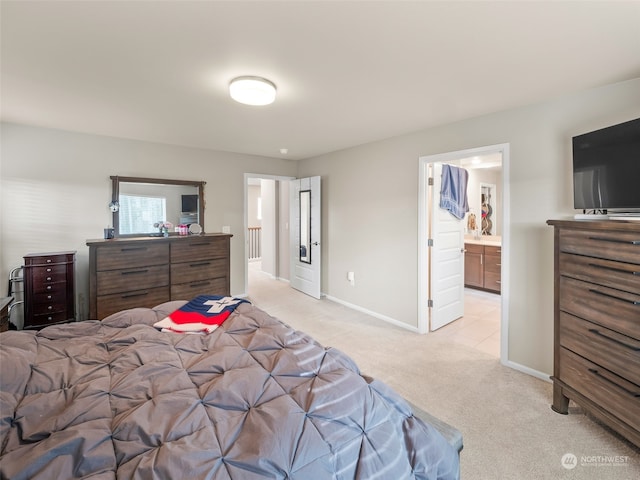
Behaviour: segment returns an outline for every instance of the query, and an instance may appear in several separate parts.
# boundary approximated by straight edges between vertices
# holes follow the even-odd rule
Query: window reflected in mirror
[[[180,225],[188,227],[192,224],[197,224],[204,228],[203,221],[204,208],[203,203],[203,190],[204,182],[198,182],[130,177],[111,177],[113,183],[112,196],[112,203],[116,202],[117,207],[113,214],[113,224],[117,236],[124,235],[153,235],[165,233],[174,233]]]
[[[300,222],[300,233],[299,258],[300,262],[311,264],[311,190],[304,190],[299,192]]]

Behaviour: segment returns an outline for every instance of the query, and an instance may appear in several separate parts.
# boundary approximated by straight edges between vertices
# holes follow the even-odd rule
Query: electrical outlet
[[[355,273],[353,272],[348,272],[347,275],[347,279],[351,285],[351,286],[355,286]]]
[[[222,229],[222,233],[226,234],[230,234],[231,232],[231,227],[229,226],[223,226]]]

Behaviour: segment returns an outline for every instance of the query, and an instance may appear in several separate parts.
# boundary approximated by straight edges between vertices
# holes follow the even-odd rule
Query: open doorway
[[[255,279],[257,273],[262,281],[267,280],[275,281],[280,280],[289,281],[289,183],[294,177],[287,177],[256,174],[245,174],[245,191],[244,226],[245,248],[245,293],[249,295],[251,288],[250,283],[252,278]]]
[[[494,349],[504,364],[508,358],[508,278],[509,272],[507,259],[509,246],[508,184],[509,144],[496,145],[430,156],[420,157],[419,242],[419,307],[418,329],[421,333],[434,333],[440,335],[455,334],[461,342],[476,347],[483,341],[482,336],[500,338]],[[492,229],[485,228],[485,233],[489,232],[498,248],[498,252],[505,261],[498,261],[498,289],[494,280],[494,287],[473,289],[464,287],[465,316],[440,330],[430,332],[430,297],[431,267],[429,259],[429,231],[430,219],[428,183],[428,165],[438,162],[461,166],[471,172],[468,192],[470,210],[477,218],[478,230],[474,231],[465,225],[465,241],[482,238],[482,228],[492,223]],[[486,185],[494,185],[490,200],[487,194]],[[485,169],[476,169],[474,163],[484,164]],[[468,264],[467,259],[468,251],[465,255],[465,264]],[[491,280],[491,271],[486,277]],[[484,214],[490,210],[489,218]],[[484,348],[491,349],[485,343]],[[465,218],[466,224],[470,215]],[[483,240],[489,239],[486,235]],[[461,330],[468,327],[466,331]]]

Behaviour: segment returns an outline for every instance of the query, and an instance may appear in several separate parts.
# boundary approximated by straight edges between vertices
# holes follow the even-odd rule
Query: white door
[[[291,180],[290,185],[290,237],[291,259],[290,286],[320,300],[321,280],[321,185],[319,176],[314,177]]]
[[[463,316],[464,312],[464,220],[457,219],[447,210],[439,207],[439,203],[442,180],[442,163],[435,163],[430,165],[430,178],[433,178],[433,184],[430,188],[429,202],[430,206],[430,230],[429,237],[430,241],[429,254],[430,276],[429,286],[430,324],[430,331],[435,330]]]

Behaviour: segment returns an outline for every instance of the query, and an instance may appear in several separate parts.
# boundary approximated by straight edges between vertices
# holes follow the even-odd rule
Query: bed
[[[250,303],[240,303],[219,327],[207,336],[160,331],[152,325],[185,306],[185,302],[168,302],[156,307],[125,310],[103,319],[47,327],[39,331],[11,331],[0,334],[0,475],[3,480],[85,478],[98,479],[342,479],[459,479],[460,433],[425,413],[418,419],[411,406],[385,384],[361,373],[349,357],[335,348],[325,348],[309,336],[291,328]]]

